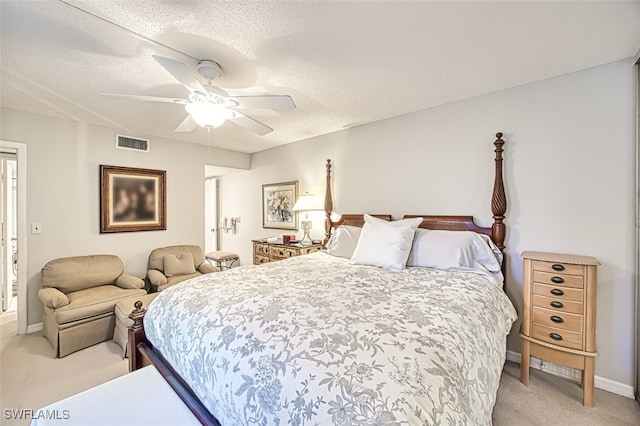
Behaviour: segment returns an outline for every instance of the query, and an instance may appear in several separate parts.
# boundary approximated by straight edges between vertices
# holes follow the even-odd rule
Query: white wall
[[[597,376],[633,386],[634,296],[634,207],[633,198],[635,85],[631,59],[335,133],[252,154],[250,171],[221,177],[221,215],[243,216],[237,235],[223,235],[222,249],[239,253],[243,264],[252,263],[250,239],[286,233],[261,228],[261,184],[299,179],[300,190],[323,194],[325,158],[334,161],[334,211],[345,213],[390,213],[397,217],[406,214],[473,214],[481,225],[491,225],[490,202],[494,172],[492,142],[497,131],[505,131],[505,170],[508,205],[507,218],[508,294],[521,311],[522,262],[518,254],[525,250],[560,252],[595,256],[603,263],[599,269],[597,340],[600,356],[595,363]],[[520,352],[517,322],[509,339],[509,349]],[[316,236],[322,232],[318,223],[314,229]]]
[[[124,261],[126,273],[144,277],[149,253],[153,248],[176,244],[197,244],[202,246],[204,242],[204,178],[205,164],[242,168],[249,168],[249,156],[245,154],[149,136],[151,147],[149,154],[115,149],[115,134],[123,131],[5,109],[2,109],[0,140],[27,143],[27,223],[42,222],[43,234],[27,236],[28,325],[42,321],[42,305],[37,296],[37,291],[41,287],[40,270],[47,261],[60,257],[103,253],[118,255]],[[99,168],[100,164],[166,170],[167,200],[167,230],[142,232],[106,234],[99,234]]]

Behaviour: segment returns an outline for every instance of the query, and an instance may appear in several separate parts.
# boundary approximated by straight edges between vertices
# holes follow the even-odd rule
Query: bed
[[[494,222],[491,228],[478,227],[470,216],[406,215],[402,220],[388,221],[389,215],[342,215],[339,221],[332,221],[331,163],[327,160],[326,223],[325,251],[258,266],[252,265],[196,278],[162,291],[146,311],[137,304],[131,316],[135,323],[129,333],[130,370],[153,364],[202,424],[242,425],[309,424],[357,425],[489,424],[506,352],[506,338],[517,315],[504,290],[502,252],[504,248],[506,199],[502,177],[503,134],[498,133],[495,143],[495,176],[492,206]],[[389,246],[405,250],[387,250]]]

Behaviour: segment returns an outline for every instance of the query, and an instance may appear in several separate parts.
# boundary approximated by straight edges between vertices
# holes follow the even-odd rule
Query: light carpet
[[[28,425],[30,420],[6,419],[6,409],[37,409],[56,401],[110,380],[126,373],[128,368],[127,361],[122,359],[120,347],[111,341],[105,342],[75,353],[61,359],[54,359],[54,350],[46,339],[39,333],[19,336],[15,334],[17,326],[14,315],[0,317],[1,356],[0,361],[0,406],[2,410],[1,425]],[[635,426],[640,425],[640,405],[634,401],[599,389],[595,390],[593,409],[582,407],[582,391],[577,384],[531,369],[530,386],[524,386],[519,380],[519,365],[507,361],[502,377],[493,417],[495,426],[527,426],[578,425],[582,426],[603,425],[609,426],[624,425]],[[143,425],[143,421],[132,414],[132,424]],[[132,390],[132,398],[141,397]]]

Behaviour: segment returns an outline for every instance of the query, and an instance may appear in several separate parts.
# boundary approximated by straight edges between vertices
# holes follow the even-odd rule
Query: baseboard
[[[27,334],[38,332],[42,330],[43,328],[43,323],[41,322],[39,323],[33,324],[28,326],[27,329]]]
[[[615,381],[598,376],[595,376],[594,381],[594,386],[597,388],[619,395],[632,399],[635,399],[634,390],[633,386],[626,385]]]
[[[594,386],[597,388],[625,397],[632,399],[635,398],[633,386],[626,385],[622,383],[601,377],[596,375],[594,378]],[[533,356],[530,359],[530,367],[539,370],[547,372],[570,380],[574,380],[574,378],[563,374],[559,372],[552,372],[543,370],[543,361]],[[507,360],[520,364],[521,362],[521,354],[513,351],[507,350]]]

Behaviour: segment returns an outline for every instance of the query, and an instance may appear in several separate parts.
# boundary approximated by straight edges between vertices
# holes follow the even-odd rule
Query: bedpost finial
[[[504,186],[502,166],[503,160],[502,154],[503,152],[503,146],[505,142],[502,138],[503,132],[498,132],[494,144],[495,148],[495,175],[493,192],[491,205],[494,221],[492,226],[494,241],[500,250],[504,249],[504,243],[506,236],[506,227],[504,221],[507,205],[506,195]]]
[[[134,331],[137,331],[143,328],[143,319],[146,313],[146,309],[142,307],[144,303],[141,301],[136,301],[134,304],[135,309],[128,315],[129,319],[133,320],[133,324],[130,328]]]
[[[331,191],[331,171],[332,165],[330,159],[327,159],[326,168],[326,176],[325,199],[324,209],[325,213],[325,237],[323,241],[323,246],[326,246],[331,234],[331,213],[333,210],[333,203]]]

